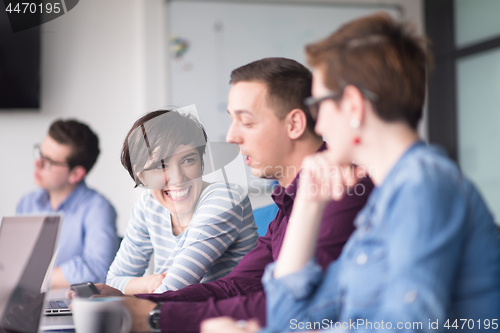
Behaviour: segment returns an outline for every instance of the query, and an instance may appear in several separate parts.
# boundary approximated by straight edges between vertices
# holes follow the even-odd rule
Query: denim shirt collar
[[[402,155],[389,172],[380,186],[381,187],[392,182],[392,178],[397,174],[399,170],[405,163],[408,158],[410,158],[415,151],[422,147],[424,147],[427,145],[424,141],[420,140],[418,140],[412,144]]]
[[[385,187],[389,186],[392,182],[394,177],[396,177],[400,168],[404,167],[406,160],[411,157],[416,150],[427,145],[423,140],[417,140],[405,151],[392,168],[387,175],[383,181],[380,185],[375,187],[372,192],[365,207],[362,209],[355,219],[354,223],[356,227],[360,229],[366,226],[371,223],[368,218],[369,215],[371,220],[377,220],[377,215],[383,213],[377,211],[378,204],[380,194]]]

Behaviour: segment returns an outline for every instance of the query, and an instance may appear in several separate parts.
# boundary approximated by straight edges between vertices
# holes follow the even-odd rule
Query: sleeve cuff
[[[311,259],[301,270],[278,279],[274,279],[275,262],[268,265],[265,270],[262,280],[266,293],[274,293],[276,290],[283,289],[296,300],[300,300],[309,296],[313,291],[321,280],[322,276],[322,271],[321,266],[318,265],[315,259]]]
[[[133,279],[133,277],[120,277],[117,284],[117,287],[114,287],[120,290],[121,292],[125,294],[125,288],[129,281]]]

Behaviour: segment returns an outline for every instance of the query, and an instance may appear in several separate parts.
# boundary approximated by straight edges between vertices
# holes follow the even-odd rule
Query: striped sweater
[[[177,236],[172,235],[170,212],[164,207],[146,190],[132,210],[130,221],[120,248],[109,270],[106,281],[107,284],[124,292],[125,286],[131,278],[143,276],[154,250],[154,274],[168,272],[162,284],[155,292],[163,292],[169,290],[177,290],[191,284],[213,281],[226,275],[235,267],[245,254],[255,247],[257,236],[251,205],[248,197],[238,185],[221,183],[210,184],[201,194],[191,221],[186,230]]]

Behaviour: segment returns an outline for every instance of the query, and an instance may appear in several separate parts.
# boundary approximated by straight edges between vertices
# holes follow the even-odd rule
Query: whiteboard
[[[285,57],[293,59],[305,65],[304,45],[323,39],[343,24],[355,18],[381,11],[386,11],[398,20],[402,17],[399,6],[319,4],[231,2],[223,1],[186,1],[172,0],[168,7],[171,52],[170,59],[170,100],[172,105],[179,106],[195,104],[201,121],[205,127],[210,140],[223,142],[231,121],[226,112],[230,73],[234,69],[255,60],[267,57]]]

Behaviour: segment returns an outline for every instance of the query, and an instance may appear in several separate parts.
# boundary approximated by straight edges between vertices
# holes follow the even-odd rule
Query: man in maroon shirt
[[[265,299],[261,279],[266,265],[276,260],[280,251],[296,193],[299,169],[304,157],[324,149],[326,144],[314,133],[314,122],[303,100],[311,94],[311,72],[302,65],[292,60],[281,58],[267,58],[242,66],[231,73],[231,88],[228,99],[228,111],[232,121],[226,140],[238,144],[243,155],[247,156],[245,162],[251,169],[254,176],[276,179],[279,184],[272,195],[279,209],[275,218],[270,224],[266,235],[258,239],[257,246],[243,258],[230,274],[214,282],[191,285],[176,291],[168,291],[162,294],[145,294],[137,295],[140,299],[129,297],[122,298],[133,316],[133,331],[191,332],[198,331],[202,320],[213,317],[230,316],[239,319],[258,318],[261,325],[265,325]],[[317,259],[323,268],[338,257],[345,243],[354,229],[353,221],[357,213],[364,205],[373,185],[369,179],[363,179],[356,189],[356,194],[347,195],[340,201],[332,201],[326,208],[323,214],[321,229],[316,252]],[[119,291],[108,286],[97,285],[103,295],[122,295]]]

